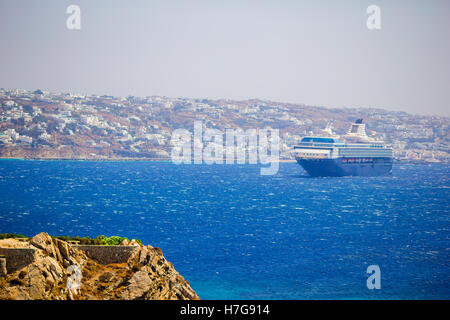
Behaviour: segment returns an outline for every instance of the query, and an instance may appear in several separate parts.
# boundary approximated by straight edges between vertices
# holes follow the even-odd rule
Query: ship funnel
[[[365,131],[366,126],[363,122],[363,118],[358,118],[351,126],[347,133],[344,137],[347,141],[354,142],[368,142],[372,140],[367,136],[366,129]]]

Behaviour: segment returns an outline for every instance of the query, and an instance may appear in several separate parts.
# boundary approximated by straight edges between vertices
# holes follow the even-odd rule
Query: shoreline
[[[172,162],[171,158],[31,158],[14,158],[0,157],[0,161],[16,160],[25,161],[68,161],[91,162]],[[450,164],[447,162],[430,161],[412,160],[394,160],[393,164],[420,164],[424,165],[433,164]],[[281,163],[296,163],[296,159],[280,159],[276,162]],[[265,165],[260,163],[256,163],[260,165]],[[232,164],[237,164],[236,162]],[[247,162],[244,164],[248,164]]]
[[[172,162],[172,160],[168,158],[8,158],[0,157],[0,161],[3,160],[11,160],[34,161],[80,161],[103,162],[134,162],[132,161],[139,162],[137,161],[144,162]],[[290,163],[296,163],[296,160],[292,159],[281,159],[277,162]],[[261,164],[260,162],[256,164]]]

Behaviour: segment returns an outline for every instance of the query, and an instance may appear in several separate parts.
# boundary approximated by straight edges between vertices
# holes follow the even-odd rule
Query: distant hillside
[[[68,94],[53,94],[37,90],[33,92],[22,90],[8,91],[0,89],[0,158],[45,158],[84,159],[161,159],[170,157],[171,147],[170,141],[172,130],[182,127],[192,132],[194,121],[201,120],[209,128],[215,128],[223,131],[227,128],[275,128],[281,131],[281,158],[292,158],[291,150],[301,137],[312,132],[318,133],[331,121],[337,134],[344,134],[354,119],[363,118],[368,127],[368,134],[383,140],[393,145],[396,158],[401,159],[448,162],[450,158],[449,129],[450,121],[449,117],[416,115],[371,108],[349,109],[336,109],[259,100],[249,100],[243,101],[177,98],[160,97],[156,96],[139,98],[135,97],[87,96]]]

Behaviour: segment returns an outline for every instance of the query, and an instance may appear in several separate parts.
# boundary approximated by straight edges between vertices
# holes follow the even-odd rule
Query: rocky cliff
[[[0,254],[7,267],[7,274],[0,277],[0,300],[17,299],[21,300],[36,299],[50,299],[59,300],[72,299],[77,300],[156,299],[160,300],[173,299],[200,299],[189,284],[174,268],[173,264],[165,259],[160,249],[133,243],[136,248],[123,262],[106,264],[87,256],[84,251],[64,241],[51,238],[47,233],[40,233],[27,242],[22,242],[12,239],[0,240]],[[30,260],[30,252],[35,255]]]

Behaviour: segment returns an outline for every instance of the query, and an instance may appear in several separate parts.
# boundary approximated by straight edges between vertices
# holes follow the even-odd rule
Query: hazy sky
[[[257,98],[334,107],[377,107],[423,114],[450,115],[450,0],[369,0],[248,1],[242,0],[177,1],[47,0],[0,0],[0,36],[1,42],[0,87],[8,88],[41,89],[53,91],[139,96],[162,95],[173,97],[246,99]],[[81,7],[81,30],[75,31],[66,29],[66,9],[71,3]],[[366,8],[374,3],[381,8],[381,30],[371,31],[366,28]]]

